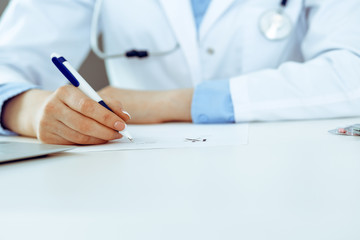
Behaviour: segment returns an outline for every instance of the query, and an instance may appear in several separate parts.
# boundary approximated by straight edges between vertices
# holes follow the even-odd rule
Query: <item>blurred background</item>
[[[83,76],[91,85],[94,89],[98,90],[103,87],[109,84],[106,76],[105,69],[103,61],[98,59],[93,53],[90,53],[88,57],[84,63],[83,64],[79,71]],[[0,0],[0,19],[1,21],[1,16],[9,1],[10,0]]]

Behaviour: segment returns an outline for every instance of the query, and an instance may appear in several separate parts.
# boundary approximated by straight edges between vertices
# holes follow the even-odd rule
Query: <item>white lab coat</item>
[[[230,78],[230,90],[237,122],[261,120],[269,121],[274,120],[320,118],[351,116],[360,115],[360,0],[290,0],[285,12],[291,17],[294,27],[292,34],[286,39],[279,41],[270,41],[264,38],[258,27],[259,18],[265,11],[279,7],[279,0],[213,0],[203,20],[198,35],[195,27],[190,0],[105,0],[102,9],[100,24],[104,37],[104,48],[109,53],[119,53],[135,48],[148,50],[152,52],[169,50],[179,43],[181,48],[168,56],[143,59],[115,59],[106,61],[107,72],[112,85],[123,88],[144,89],[169,89],[193,87],[204,81]],[[41,85],[47,89],[54,89],[65,83],[64,79],[51,63],[49,57],[52,52],[57,52],[63,55],[78,68],[90,50],[90,26],[95,0],[12,0],[0,24],[0,83],[15,81],[28,81]]]

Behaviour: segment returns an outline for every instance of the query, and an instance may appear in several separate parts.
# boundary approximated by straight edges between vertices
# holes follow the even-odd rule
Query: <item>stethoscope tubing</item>
[[[91,23],[90,44],[91,48],[96,55],[103,60],[117,58],[131,58],[138,57],[136,58],[158,57],[165,56],[170,54],[174,52],[180,48],[180,44],[177,42],[173,48],[166,51],[151,52],[146,50],[140,50],[132,49],[122,53],[114,54],[107,54],[101,50],[100,51],[98,38],[99,20],[101,12],[101,8],[104,0],[96,0],[95,4]],[[282,10],[285,9],[288,3],[288,0],[280,0],[279,14],[282,14],[285,19],[289,17],[285,16]],[[279,40],[275,38],[273,39],[266,34],[266,30],[262,30],[265,37],[269,40]],[[287,36],[280,38],[279,39],[285,38]]]
[[[180,48],[180,44],[177,42],[173,48],[166,51],[151,52],[146,50],[142,50],[132,49],[122,53],[114,54],[107,54],[101,50],[100,51],[98,38],[99,20],[101,12],[101,8],[104,0],[96,0],[93,13],[91,24],[90,44],[91,48],[96,55],[103,60],[117,58],[139,58],[156,57],[160,57],[168,55],[174,52]]]

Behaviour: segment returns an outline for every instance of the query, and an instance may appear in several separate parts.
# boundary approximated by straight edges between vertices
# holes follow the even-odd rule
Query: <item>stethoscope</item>
[[[288,2],[288,0],[281,0],[278,9],[266,11],[260,18],[259,21],[259,27],[265,38],[269,40],[281,40],[287,38],[290,34],[292,30],[292,22],[290,18],[284,11],[287,6]]]
[[[98,57],[104,60],[108,59],[119,58],[137,58],[158,57],[165,56],[170,54],[174,52],[180,48],[178,41],[175,45],[175,46],[170,49],[161,51],[155,51],[151,52],[146,50],[138,50],[134,49],[126,51],[126,52],[114,54],[107,54],[101,50],[100,50],[99,46],[98,35],[98,26],[101,9],[104,0],[96,0],[96,2],[94,8],[93,16],[91,24],[91,35],[90,44],[93,51]]]
[[[166,56],[174,52],[180,48],[180,44],[178,42],[171,49],[160,51],[136,50],[136,49],[129,50],[125,52],[114,54],[108,54],[100,50],[99,46],[98,35],[99,21],[101,10],[102,5],[104,0],[96,0],[91,25],[91,34],[90,44],[93,51],[98,57],[104,60],[108,59],[119,58],[141,58]],[[281,0],[278,9],[266,11],[259,19],[259,26],[260,30],[266,39],[271,40],[280,40],[285,38],[289,36],[292,30],[292,23],[290,17],[286,15],[284,11],[288,3],[288,0]]]

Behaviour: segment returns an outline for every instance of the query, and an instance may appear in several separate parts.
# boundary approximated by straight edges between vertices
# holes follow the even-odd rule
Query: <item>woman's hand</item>
[[[129,121],[129,123],[140,124],[159,123],[178,121],[187,122],[191,122],[191,105],[193,93],[193,89],[186,89],[163,91],[143,91],[127,90],[110,87],[106,87],[99,92],[99,95],[106,101],[110,99],[116,100],[122,103],[123,107],[128,111],[132,118]]]
[[[50,144],[99,144],[123,137],[117,131],[123,130],[125,126],[124,120],[127,121],[130,117],[124,113],[120,102],[115,99],[108,99],[107,103],[114,113],[108,110],[88,97],[76,88],[72,86],[63,86],[53,93],[41,90],[30,90],[12,99],[5,104],[3,114],[3,125],[10,130],[26,136],[37,137],[40,141]]]

